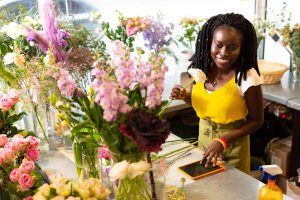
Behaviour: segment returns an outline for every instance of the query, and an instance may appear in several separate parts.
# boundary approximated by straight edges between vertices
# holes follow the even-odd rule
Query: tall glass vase
[[[95,147],[91,148],[92,147],[87,147],[74,141],[73,146],[74,156],[78,179],[82,180],[90,178],[94,178],[101,179],[101,159],[100,154],[99,147]]]
[[[293,59],[292,72],[293,81],[300,81],[300,57],[298,56],[293,56]]]

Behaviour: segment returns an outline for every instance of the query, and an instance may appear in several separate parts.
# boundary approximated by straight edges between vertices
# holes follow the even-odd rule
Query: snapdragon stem
[[[170,99],[168,102],[162,109],[158,114],[159,117],[163,114],[166,109],[171,103],[174,99]],[[192,80],[182,87],[185,89],[186,89],[187,86],[194,82],[194,77]]]

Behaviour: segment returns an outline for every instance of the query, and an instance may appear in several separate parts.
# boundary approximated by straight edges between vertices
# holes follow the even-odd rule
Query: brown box
[[[296,200],[300,200],[300,187],[299,187],[294,183],[296,182],[292,182],[288,181],[287,184],[287,188],[286,195]]]
[[[270,163],[272,164],[276,164],[281,168],[283,172],[283,176],[288,177],[289,173],[289,166],[291,150],[292,138],[290,135],[290,137],[284,138],[279,140],[275,142],[270,144]]]

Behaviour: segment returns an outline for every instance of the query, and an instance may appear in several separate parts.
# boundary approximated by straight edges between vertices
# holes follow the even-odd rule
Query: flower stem
[[[174,99],[170,99],[168,102],[162,109],[158,114],[159,117],[163,114],[166,109],[171,103]],[[182,87],[185,89],[186,89],[187,86],[194,82],[194,77],[192,80]]]
[[[33,108],[36,115],[35,115],[37,120],[39,124],[44,137],[47,143],[48,145],[49,143],[49,141],[47,135],[46,137],[46,133],[44,129],[38,116],[36,105],[37,104],[34,104],[33,100],[31,103],[33,104]]]
[[[151,190],[152,194],[152,200],[158,200],[155,189],[155,185],[153,173],[152,168],[152,164],[150,154],[149,152],[147,155],[147,161],[150,165],[151,169],[149,173],[150,173]]]

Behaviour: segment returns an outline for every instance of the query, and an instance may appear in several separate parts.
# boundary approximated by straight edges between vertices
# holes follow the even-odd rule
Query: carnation
[[[157,152],[161,150],[161,146],[165,141],[170,133],[169,126],[170,128],[169,121],[162,119],[160,119],[152,113],[139,109],[130,112],[126,117],[126,119],[119,129],[124,135],[134,141],[143,151],[148,153],[153,152]]]

